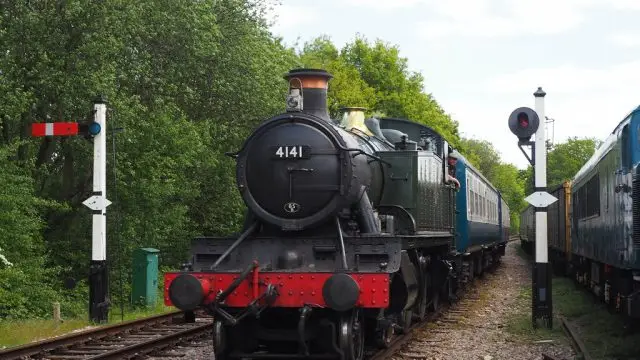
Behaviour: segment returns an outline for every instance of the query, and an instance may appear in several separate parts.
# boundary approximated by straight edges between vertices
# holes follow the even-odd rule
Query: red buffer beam
[[[54,123],[36,123],[32,124],[32,136],[36,137],[49,136],[65,136],[78,135],[79,131],[79,124],[76,122],[56,122]]]

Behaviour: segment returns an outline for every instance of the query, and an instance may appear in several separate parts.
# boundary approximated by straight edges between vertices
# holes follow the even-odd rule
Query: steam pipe
[[[373,216],[374,213],[368,195],[365,190],[359,202],[358,207],[360,213],[360,217],[359,221],[362,228],[362,233],[376,233],[380,231],[378,231],[376,222]]]
[[[210,268],[210,270],[212,270],[216,268],[237,246],[239,246],[242,241],[244,241],[257,227],[258,223],[256,220],[249,228],[243,232],[237,240],[222,254]]]
[[[339,239],[339,243],[343,268],[345,270],[349,269],[348,268],[344,241],[339,219],[337,215],[335,218]]]

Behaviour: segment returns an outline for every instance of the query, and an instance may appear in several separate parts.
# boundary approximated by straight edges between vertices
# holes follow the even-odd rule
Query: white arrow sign
[[[546,207],[551,204],[552,204],[558,200],[557,198],[545,191],[539,191],[530,195],[524,199],[526,201],[535,207]]]
[[[102,196],[98,195],[94,195],[83,202],[83,204],[93,210],[102,210],[109,206],[111,203],[110,201]]]

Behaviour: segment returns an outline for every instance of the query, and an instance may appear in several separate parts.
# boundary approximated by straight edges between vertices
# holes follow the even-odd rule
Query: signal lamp
[[[90,122],[84,123],[79,124],[79,133],[83,135],[88,138],[90,137],[94,137],[100,133],[101,129],[101,125],[98,123],[94,121]]]
[[[518,137],[520,141],[529,141],[530,137],[537,131],[539,124],[539,117],[535,111],[527,107],[522,107],[513,111],[509,118],[508,122],[510,130]]]

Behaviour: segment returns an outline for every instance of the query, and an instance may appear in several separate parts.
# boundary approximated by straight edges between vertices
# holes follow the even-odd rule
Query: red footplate
[[[277,307],[302,307],[306,305],[325,307],[326,303],[323,297],[323,285],[335,273],[286,273],[264,272],[258,274],[258,292],[254,291],[254,282],[251,275],[241,283],[234,292],[228,296],[224,304],[230,307],[245,307],[254,300],[256,292],[259,296],[265,292],[267,284],[271,284],[277,287],[279,295],[272,306]],[[389,275],[385,273],[353,273],[348,275],[355,280],[359,288],[359,297],[355,306],[366,308],[386,308],[389,304]],[[239,274],[235,273],[194,273],[166,273],[164,277],[164,298],[166,306],[173,306],[169,296],[169,288],[173,279],[182,274],[190,274],[200,281],[204,294],[203,304],[211,303],[219,292],[227,289]]]

